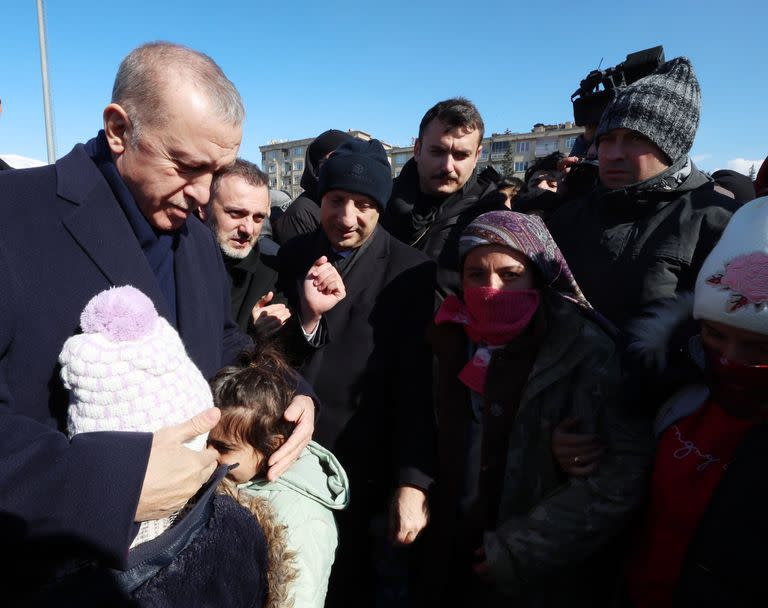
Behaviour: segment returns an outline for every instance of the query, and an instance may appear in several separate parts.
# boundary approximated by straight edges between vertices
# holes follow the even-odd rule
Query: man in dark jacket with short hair
[[[439,102],[427,112],[420,123],[419,134],[414,146],[414,156],[404,167],[394,182],[392,197],[382,217],[382,224],[393,236],[425,253],[437,263],[437,295],[442,300],[446,295],[458,293],[461,284],[459,271],[458,240],[463,229],[477,216],[487,211],[504,209],[505,197],[498,192],[495,183],[478,178],[476,167],[484,133],[484,123],[476,107],[469,100],[459,97]]]
[[[206,217],[223,256],[225,266],[231,282],[231,303],[232,317],[244,332],[250,332],[260,337],[272,335],[283,325],[290,315],[282,297],[277,293],[276,286],[278,275],[276,255],[271,255],[261,249],[259,240],[262,229],[270,214],[270,195],[268,187],[268,176],[254,164],[238,158],[232,166],[226,168],[214,177]]]

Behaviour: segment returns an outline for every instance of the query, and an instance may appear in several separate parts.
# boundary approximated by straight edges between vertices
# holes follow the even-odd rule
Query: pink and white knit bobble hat
[[[745,204],[733,214],[719,241],[704,262],[696,282],[694,302],[694,318],[724,323],[733,327],[768,335],[768,197],[763,197]]]
[[[187,355],[178,334],[165,319],[159,316],[151,300],[139,290],[130,286],[110,288],[94,296],[83,310],[80,321],[83,333],[67,339],[59,358],[62,380],[71,393],[67,427],[70,437],[79,433],[98,431],[132,431],[153,432],[163,427],[182,423],[198,413],[212,406],[212,397],[208,383]],[[187,444],[191,449],[203,450],[208,435],[201,435]]]

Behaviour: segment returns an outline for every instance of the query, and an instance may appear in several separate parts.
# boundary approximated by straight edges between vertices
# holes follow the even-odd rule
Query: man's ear
[[[414,148],[413,153],[414,157],[418,156],[420,153],[421,146],[421,142],[419,138],[414,139]]]
[[[129,145],[133,127],[130,119],[124,109],[119,104],[111,103],[104,110],[103,114],[104,130],[108,144],[113,154],[118,155],[122,154]]]
[[[476,153],[476,158],[479,159],[482,152],[483,147],[482,144],[478,146]]]

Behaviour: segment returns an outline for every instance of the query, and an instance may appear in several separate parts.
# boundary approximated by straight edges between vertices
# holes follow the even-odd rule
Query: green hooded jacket
[[[323,608],[330,574],[338,541],[338,534],[333,512],[347,507],[349,499],[349,484],[345,470],[333,454],[315,442],[310,442],[298,459],[278,480],[271,482],[265,479],[256,479],[238,487],[243,490],[270,501],[279,520],[287,526],[287,537],[288,549],[296,553],[295,565],[298,575],[292,586],[294,608]]]

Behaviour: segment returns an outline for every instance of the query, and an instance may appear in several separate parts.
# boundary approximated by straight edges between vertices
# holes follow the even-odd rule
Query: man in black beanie
[[[304,169],[300,184],[304,191],[289,205],[284,212],[274,219],[272,226],[274,240],[281,245],[298,235],[313,232],[319,225],[320,220],[319,207],[320,200],[317,193],[317,182],[320,168],[327,157],[342,144],[351,140],[353,136],[346,132],[334,129],[329,129],[318,135],[306,149]]]
[[[564,204],[548,218],[548,226],[587,299],[624,334],[661,302],[673,300],[680,292],[692,291],[702,263],[719,238],[736,205],[711,179],[695,167],[688,155],[698,128],[700,111],[700,87],[688,58],[678,57],[663,64],[651,74],[618,91],[615,98],[603,113],[596,134],[599,168],[599,186],[587,196]],[[672,347],[668,334],[655,330],[653,335],[634,340],[632,354],[627,357],[627,377],[639,381],[639,391],[629,391],[653,410],[670,387],[663,387],[656,374],[671,363],[665,352]]]
[[[317,191],[320,202],[320,227],[312,233],[298,236],[280,248],[280,285],[296,315],[292,322],[294,336],[289,355],[315,389],[324,406],[313,437],[335,453],[347,471],[353,493],[349,509],[338,514],[339,545],[325,606],[375,606],[376,585],[381,583],[381,552],[392,552],[387,543],[410,544],[427,523],[426,493],[432,482],[434,439],[431,392],[431,356],[423,337],[432,317],[436,266],[426,255],[401,243],[377,225],[390,197],[392,184],[389,161],[380,142],[355,139],[341,145],[320,168]],[[389,542],[384,538],[387,518],[389,522]]]

